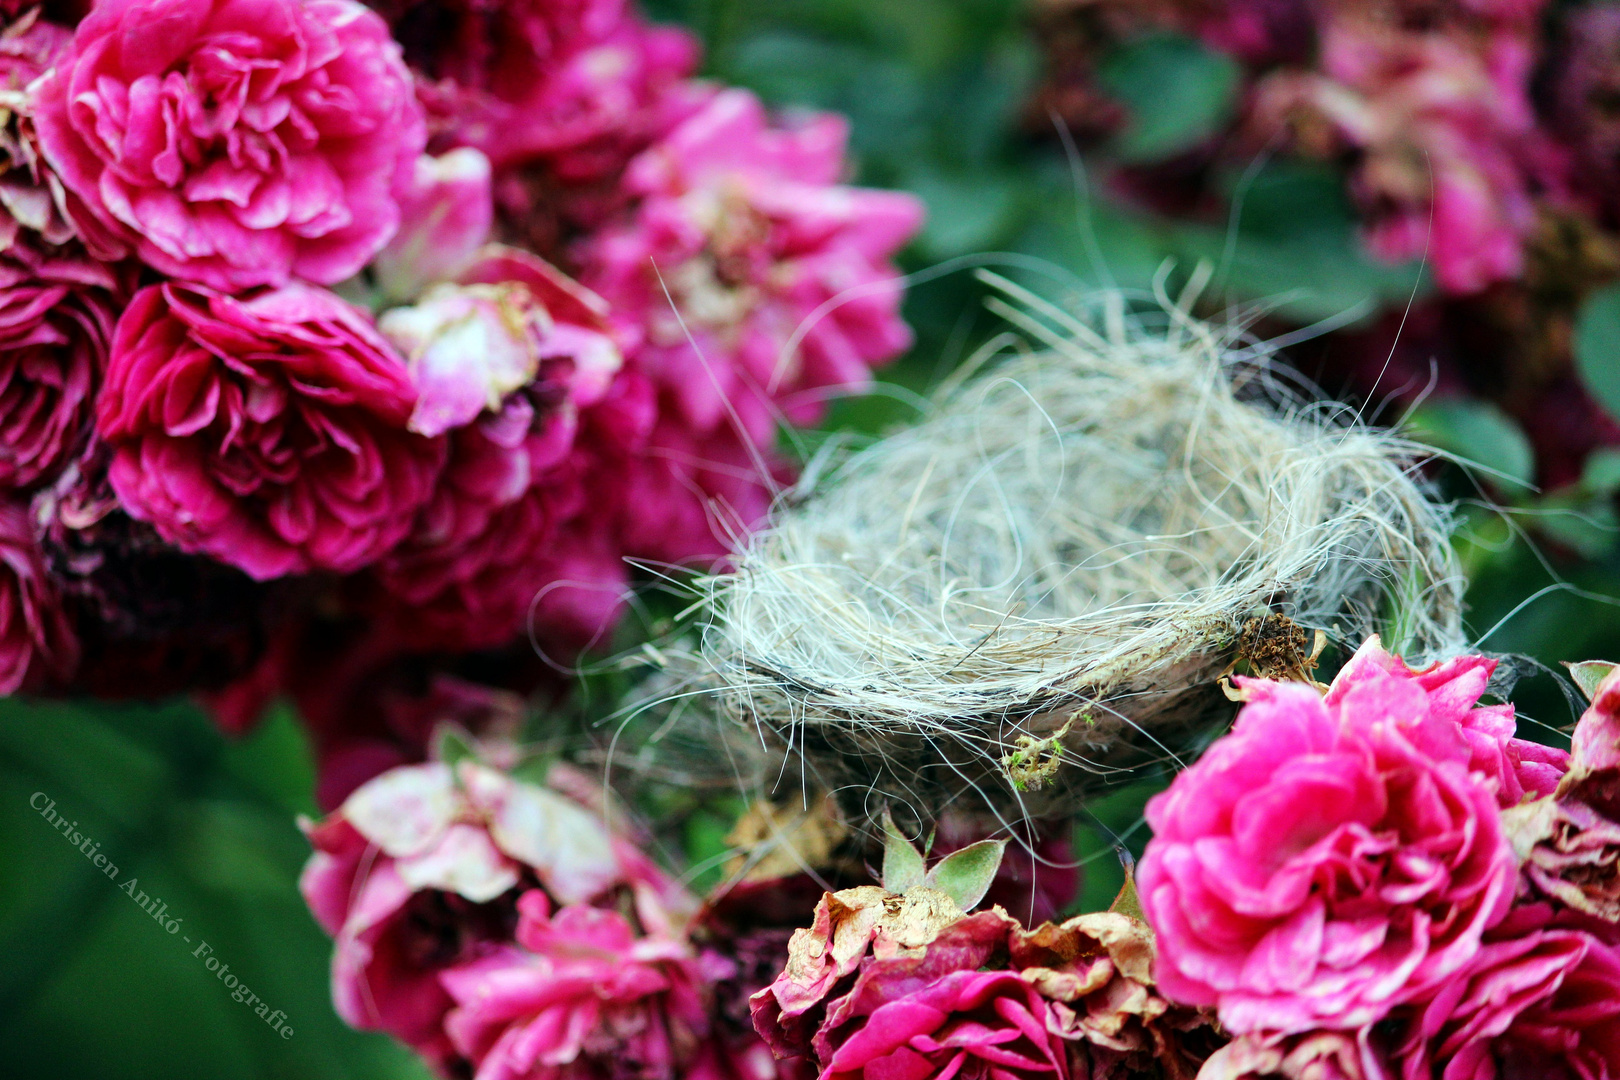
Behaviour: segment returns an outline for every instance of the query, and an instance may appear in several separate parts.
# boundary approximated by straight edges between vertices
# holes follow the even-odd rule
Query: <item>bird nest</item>
[[[1072,812],[1083,798],[1150,765],[1182,763],[1230,720],[1232,707],[1216,685],[1256,617],[1318,630],[1352,645],[1376,630],[1417,658],[1448,653],[1460,642],[1461,578],[1448,542],[1450,516],[1424,492],[1416,447],[1362,423],[1344,406],[1308,400],[1256,346],[1175,310],[1130,318],[1118,295],[1107,295],[1088,318],[1073,317],[1033,298],[1013,314],[1044,348],[981,365],[982,373],[944,390],[921,423],[845,456],[806,500],[783,506],[739,555],[733,571],[702,583],[711,611],[693,676],[710,690],[707,730],[745,732],[775,772],[832,792],[855,814],[898,804],[925,821],[949,805],[1023,817]]]

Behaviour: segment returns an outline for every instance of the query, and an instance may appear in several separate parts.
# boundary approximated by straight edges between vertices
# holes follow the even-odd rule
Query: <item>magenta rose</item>
[[[1148,1074],[1156,1061],[1169,1076],[1190,1076],[1211,1036],[1207,1016],[1172,1006],[1152,985],[1153,935],[1144,922],[1119,912],[1096,912],[1026,930],[999,907],[965,916],[950,896],[924,885],[896,894],[867,885],[822,896],[811,926],[794,931],[783,970],[770,985],[752,995],[750,1003],[755,1029],[781,1060],[813,1059],[823,1078],[946,1080],[957,1075],[1000,1080],[1049,1075],[1060,1080]]]
[[[509,941],[516,921],[516,891],[540,886],[563,903],[582,903],[630,881],[616,841],[596,814],[555,790],[518,782],[486,766],[465,760],[456,769],[442,762],[395,768],[360,786],[333,815],[318,824],[303,823],[315,850],[299,884],[317,920],[335,939],[331,980],[338,1015],[356,1028],[385,1030],[439,1061],[455,1056],[441,1024],[454,1003],[437,981],[438,972],[454,963],[479,957]]]
[[[910,345],[910,331],[899,316],[901,277],[891,258],[922,222],[922,205],[908,194],[843,186],[846,125],[836,116],[821,114],[788,124],[773,123],[760,102],[745,90],[724,90],[631,162],[623,186],[640,200],[626,219],[589,238],[580,251],[584,282],[608,299],[619,316],[645,336],[635,358],[694,430],[738,426],[757,444],[768,445],[780,418],[799,424],[815,422],[830,396],[864,389],[874,366],[892,359]]]
[[[0,502],[0,696],[37,688],[68,677],[78,661],[78,644],[40,550],[27,504],[13,501]]]
[[[26,488],[55,476],[82,448],[92,428],[95,396],[105,365],[118,307],[128,298],[129,277],[118,269],[91,259],[75,246],[59,248],[18,237],[0,253],[0,488]]]
[[[556,1080],[593,1080],[600,1077],[640,1077],[649,1080],[677,1080],[702,1048],[709,1024],[706,986],[730,969],[717,955],[698,952],[680,936],[637,926],[621,912],[577,904],[554,910],[546,895],[536,889],[519,898],[516,943],[440,973],[439,980],[457,1004],[445,1019],[445,1028],[458,1053],[472,1064],[481,1080],[522,1080],[547,1076]]]
[[[1373,18],[1340,17],[1329,21],[1322,36],[1320,74],[1281,69],[1260,83],[1256,114],[1276,122],[1301,109],[1359,153],[1350,188],[1364,212],[1366,244],[1376,256],[1400,262],[1428,257],[1442,291],[1473,294],[1497,281],[1517,278],[1523,267],[1525,246],[1537,218],[1532,193],[1537,171],[1549,172],[1560,154],[1537,132],[1528,93],[1533,54],[1523,34],[1497,33],[1474,40],[1462,34],[1410,33]]]
[[[1437,994],[1408,1026],[1408,1039],[1398,1052],[1403,1080],[1517,1080],[1534,1076],[1543,1080],[1589,1080],[1620,1076],[1620,933],[1611,922],[1558,913],[1550,904],[1520,906],[1490,934],[1475,961]]]
[[[962,1077],[966,1080],[1009,1080],[1040,1077],[1068,1080],[1066,1043],[1050,1032],[1049,1003],[1015,971],[955,970],[914,989],[910,982],[926,978],[919,964],[893,961],[872,968],[873,978],[862,980],[817,1039],[818,1056],[824,1063],[823,1080]]]
[[[1325,698],[1310,684],[1241,680],[1248,700],[1232,731],[1147,805],[1147,819],[1155,832],[1139,869],[1141,898],[1161,950],[1155,976],[1169,998],[1218,1009],[1221,1022],[1232,1032],[1303,1032],[1318,1027],[1349,1029],[1378,1021],[1397,1005],[1429,997],[1474,959],[1484,931],[1505,915],[1515,887],[1518,865],[1499,818],[1496,778],[1474,770],[1474,752],[1444,695],[1435,701],[1417,681],[1356,663]]]
[[[285,283],[291,276],[331,285],[356,273],[390,238],[399,223],[395,192],[406,184],[427,136],[411,78],[383,21],[354,0],[102,0],[79,26],[71,47],[37,92],[36,131],[48,161],[98,218],[132,243],[141,259],[165,274],[227,291]]]
[[[1511,839],[1524,861],[1522,872],[1525,880],[1547,897],[1569,907],[1613,922],[1620,921],[1620,669],[1611,670],[1593,690],[1591,705],[1580,718],[1573,733],[1570,767],[1552,796],[1519,806],[1503,816]]]
[[[416,161],[410,186],[400,196],[401,218],[399,230],[371,265],[381,294],[393,303],[414,301],[431,283],[455,281],[475,260],[481,248],[488,242],[493,222],[490,164],[486,156],[472,148],[460,148],[438,157],[424,155]]]
[[[405,430],[417,397],[405,364],[360,311],[327,291],[296,284],[243,300],[172,282],[140,291],[118,322],[97,417],[98,432],[114,449],[110,479],[125,509],[182,549],[210,555],[260,580],[318,569],[350,572],[375,560],[403,538],[432,493],[444,456],[444,443]]]
[[[1437,722],[1436,731],[1447,731],[1450,723],[1467,746],[1469,769],[1486,777],[1495,788],[1500,806],[1505,809],[1553,793],[1570,767],[1570,753],[1517,737],[1513,705],[1477,705],[1499,661],[1485,656],[1462,655],[1415,670],[1382,648],[1376,637],[1365,643],[1339,672],[1323,700],[1333,708],[1360,683],[1387,677],[1412,684],[1424,692],[1431,719]]]
[[[71,45],[72,31],[39,17],[37,11],[11,23],[0,34],[0,247],[12,247],[29,234],[49,250],[74,254],[81,248],[100,262],[115,262],[129,255],[127,245],[97,221],[78,197],[64,187],[60,178],[44,163],[33,123],[38,101],[28,88],[52,67]]]

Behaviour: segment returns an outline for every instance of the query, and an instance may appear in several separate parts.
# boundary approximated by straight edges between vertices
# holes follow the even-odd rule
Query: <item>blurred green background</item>
[[[226,741],[191,704],[84,705],[0,701],[0,1042],[8,1058],[0,1074],[33,1078],[402,1078],[428,1075],[410,1054],[382,1036],[350,1032],[334,1016],[327,995],[328,942],[301,904],[295,880],[307,853],[294,816],[313,812],[310,752],[293,717],[281,712],[242,741]],[[829,426],[873,430],[907,415],[908,391],[924,390],[996,329],[969,269],[977,264],[1015,270],[1054,295],[1086,283],[1145,287],[1168,258],[1175,277],[1203,257],[1218,265],[1217,297],[1235,302],[1269,297],[1287,323],[1363,316],[1429,288],[1419,268],[1378,266],[1361,254],[1342,179],[1316,166],[1266,161],[1219,181],[1243,192],[1242,211],[1221,222],[1173,221],[1111,202],[1025,109],[1042,64],[1017,0],[659,0],[652,14],[690,26],[707,41],[709,75],[754,89],[773,105],[836,109],[850,117],[857,180],[915,191],[929,204],[930,222],[907,254],[907,269],[920,274],[907,304],[918,347],[884,376],[896,390],[839,406]],[[1524,653],[1542,662],[1620,655],[1620,620],[1604,597],[1620,593],[1611,496],[1620,474],[1608,458],[1556,505],[1520,491],[1494,493],[1524,514],[1468,507],[1460,542],[1475,582],[1471,622],[1490,650]],[[1120,161],[1167,155],[1208,136],[1233,108],[1234,76],[1221,59],[1184,40],[1156,39],[1123,48],[1101,68],[1111,93],[1132,106],[1132,124],[1105,152]],[[1525,436],[1488,407],[1433,409],[1422,418],[1429,438],[1515,475],[1529,474]],[[44,792],[138,885],[184,921],[173,938],[28,807],[33,792]],[[287,1014],[295,1036],[284,1041],[210,975],[182,938],[207,942],[257,994]],[[1554,680],[1543,674],[1525,682],[1518,702],[1534,733],[1555,741],[1574,716]],[[1145,787],[1102,800],[1081,832],[1097,851],[1138,820]],[[1111,857],[1093,864],[1086,902],[1104,904],[1117,882]],[[1459,497],[1479,494],[1460,473],[1443,479]],[[1560,555],[1523,539],[1527,525]]]

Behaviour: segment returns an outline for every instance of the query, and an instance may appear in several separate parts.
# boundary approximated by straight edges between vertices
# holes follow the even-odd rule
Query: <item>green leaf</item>
[[[1594,451],[1588,458],[1582,471],[1581,485],[1592,495],[1604,498],[1612,497],[1620,488],[1620,451],[1606,448]]]
[[[903,893],[925,880],[924,859],[911,842],[897,828],[890,813],[885,809],[883,821],[885,833],[885,844],[882,871],[882,886],[891,893]]]
[[[1407,417],[1407,429],[1412,436],[1490,471],[1493,476],[1505,477],[1519,485],[1530,486],[1534,475],[1534,456],[1530,443],[1517,423],[1492,403],[1470,399],[1454,399],[1427,403]]]
[[[1600,682],[1614,670],[1617,665],[1611,662],[1593,660],[1581,662],[1566,662],[1564,666],[1569,670],[1573,679],[1589,701],[1593,699]]]
[[[433,758],[454,768],[461,761],[467,759],[478,760],[478,753],[467,732],[452,724],[442,724],[434,733],[434,747]]]
[[[1600,559],[1613,549],[1620,534],[1620,522],[1611,497],[1590,495],[1584,492],[1584,481],[1577,485],[1569,485],[1538,501],[1535,507],[1539,513],[1535,522],[1537,531],[1544,536],[1572,549],[1587,560]]]
[[[1193,38],[1172,34],[1158,34],[1133,41],[1110,53],[1098,68],[1099,81],[1110,96],[1128,108],[1130,119],[1111,149],[1125,161],[1159,161],[1196,146],[1223,127],[1232,115],[1240,76],[1238,63],[1228,56],[1208,50]]]
[[[1006,840],[983,840],[960,849],[943,858],[927,873],[924,883],[950,895],[964,912],[971,911],[983,898],[992,883],[1003,858]]]
[[[1586,298],[1577,314],[1573,345],[1577,367],[1587,387],[1611,416],[1620,418],[1620,284],[1612,284],[1592,291]]]
[[[1121,850],[1121,859],[1124,875],[1123,885],[1109,909],[1112,912],[1126,915],[1146,923],[1146,915],[1141,903],[1134,876],[1134,861],[1127,852]]]

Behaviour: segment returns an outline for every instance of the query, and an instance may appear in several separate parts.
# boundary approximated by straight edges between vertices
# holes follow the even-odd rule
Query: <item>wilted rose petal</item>
[[[490,162],[480,151],[465,146],[436,157],[425,155],[417,159],[411,184],[400,195],[400,229],[373,262],[379,288],[385,297],[395,302],[413,301],[433,283],[454,281],[470,265],[488,240],[493,221]]]
[[[549,897],[566,904],[628,899],[650,924],[677,928],[688,905],[683,891],[622,837],[609,832],[601,815],[558,791],[521,782],[470,758],[453,766],[440,762],[395,768],[360,786],[337,811],[320,823],[302,823],[316,850],[299,883],[314,915],[335,939],[332,981],[338,1015],[356,1028],[386,1030],[442,1065],[460,1055],[444,1017],[457,1004],[438,977],[450,968],[476,963],[509,946],[518,921],[518,894],[527,889],[531,907]]]

